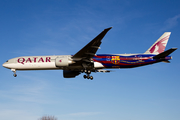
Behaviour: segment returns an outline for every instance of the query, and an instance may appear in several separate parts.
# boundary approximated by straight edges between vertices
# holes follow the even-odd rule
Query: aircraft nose
[[[6,68],[8,68],[8,63],[6,61],[2,66]]]
[[[6,63],[3,63],[2,66],[5,67],[6,67]]]

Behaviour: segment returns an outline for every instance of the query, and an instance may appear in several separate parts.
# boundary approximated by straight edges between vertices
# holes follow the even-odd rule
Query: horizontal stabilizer
[[[161,61],[165,63],[170,63],[170,61],[166,60],[167,61]]]
[[[170,49],[165,51],[153,57],[154,59],[163,58],[164,58],[176,50],[178,49],[176,48],[172,48]]]
[[[109,70],[104,70],[100,69],[96,71],[99,72],[104,72],[102,73],[112,72]]]

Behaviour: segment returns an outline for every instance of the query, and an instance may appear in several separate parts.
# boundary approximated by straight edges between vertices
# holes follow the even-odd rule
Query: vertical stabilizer
[[[158,54],[164,52],[166,46],[170,36],[171,32],[165,32],[151,47],[144,53],[147,54]]]

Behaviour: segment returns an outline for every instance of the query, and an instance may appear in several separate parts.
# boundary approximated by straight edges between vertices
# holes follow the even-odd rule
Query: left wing
[[[74,55],[70,58],[75,62],[69,66],[73,66],[73,69],[68,69],[68,68],[63,70],[63,74],[65,78],[71,78],[75,77],[81,73],[82,72],[88,73],[86,74],[89,75],[85,77],[92,79],[93,79],[92,75],[90,78],[89,74],[92,72],[95,72],[93,61],[92,59],[96,53],[99,48],[100,44],[101,46],[101,41],[106,34],[112,27],[108,28],[103,30],[105,31],[103,31],[91,41],[79,51]],[[97,72],[99,72],[98,70]]]
[[[96,37],[84,47],[73,56],[72,59],[76,61],[76,60],[80,61],[79,60],[85,61],[89,61],[93,56],[94,58],[94,56],[98,49],[101,44],[101,41],[106,34],[112,27],[108,28],[103,30],[105,31],[103,31]]]

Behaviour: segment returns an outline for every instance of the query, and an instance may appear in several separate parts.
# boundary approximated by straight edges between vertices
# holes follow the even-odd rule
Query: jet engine
[[[56,67],[66,67],[73,63],[73,62],[70,57],[66,56],[60,56],[62,57],[58,57],[55,59],[55,63]]]
[[[66,78],[73,78],[80,74],[80,72],[79,71],[75,71],[63,70],[63,77]]]

